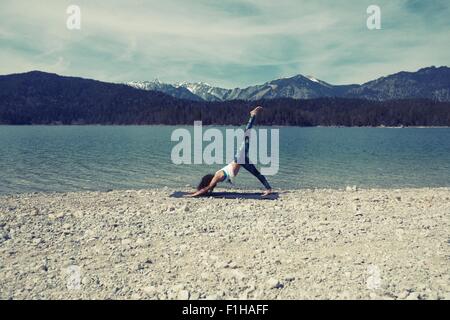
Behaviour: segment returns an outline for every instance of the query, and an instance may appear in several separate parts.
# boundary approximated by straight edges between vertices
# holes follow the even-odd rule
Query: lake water
[[[170,158],[172,148],[176,143],[170,140],[171,132],[178,127],[160,126],[0,126],[0,193],[20,193],[29,192],[156,188],[167,186],[171,188],[183,188],[188,184],[195,185],[202,174],[215,171],[224,165],[174,165]],[[267,177],[273,187],[285,189],[294,188],[344,188],[348,185],[356,185],[363,188],[380,187],[396,188],[401,187],[450,187],[450,128],[408,128],[402,129],[380,128],[312,128],[282,127],[280,131],[280,163],[278,175]],[[244,170],[237,177],[237,187],[260,188],[259,182]]]

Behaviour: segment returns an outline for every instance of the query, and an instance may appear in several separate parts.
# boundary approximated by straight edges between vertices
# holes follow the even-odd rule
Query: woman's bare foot
[[[252,116],[256,116],[259,112],[261,112],[263,108],[260,106],[258,106],[250,112],[251,117]]]
[[[264,197],[269,195],[273,192],[271,191],[273,190],[269,189],[265,191],[264,191],[262,195],[260,196]]]

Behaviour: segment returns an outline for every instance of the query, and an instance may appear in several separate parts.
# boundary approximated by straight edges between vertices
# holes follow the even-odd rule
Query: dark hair
[[[200,190],[208,186],[212,180],[214,176],[213,174],[208,174],[204,176],[203,176],[197,188],[197,190]]]

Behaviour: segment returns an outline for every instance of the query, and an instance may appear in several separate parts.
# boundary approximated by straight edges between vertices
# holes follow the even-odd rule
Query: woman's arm
[[[220,182],[223,177],[223,175],[221,176],[217,173],[216,173],[211,181],[209,185],[204,188],[197,191],[191,194],[186,195],[186,197],[195,197],[203,195],[207,193],[211,190],[215,188],[218,182]]]
[[[208,193],[211,188],[212,187],[208,186],[204,188],[199,190],[194,193],[187,195],[185,196],[188,197],[195,197],[203,195],[207,193]]]

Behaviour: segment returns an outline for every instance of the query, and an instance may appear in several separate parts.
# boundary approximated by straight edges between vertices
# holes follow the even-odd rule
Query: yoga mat
[[[201,198],[206,198],[210,197],[222,199],[242,199],[263,200],[275,200],[279,198],[279,193],[275,192],[265,197],[261,197],[261,193],[236,192],[213,192],[206,195],[198,197]],[[170,197],[177,198],[181,198],[189,192],[178,191],[171,194]],[[194,197],[190,199],[195,199]]]

